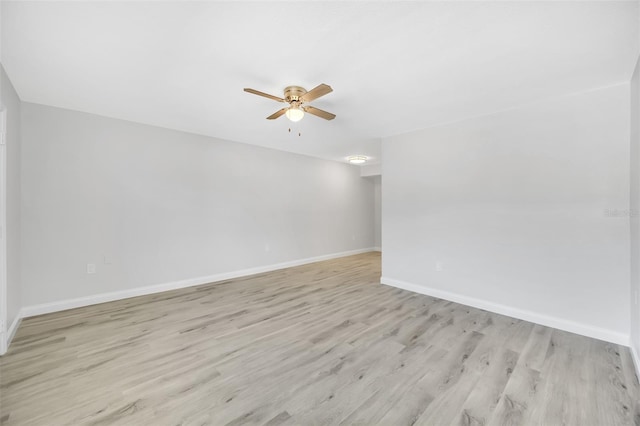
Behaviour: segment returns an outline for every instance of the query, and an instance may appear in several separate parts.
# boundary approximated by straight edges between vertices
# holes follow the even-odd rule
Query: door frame
[[[7,120],[6,108],[0,105],[0,356],[7,352],[8,324],[7,281],[7,244],[6,213],[7,191],[6,145],[7,135],[6,136]]]

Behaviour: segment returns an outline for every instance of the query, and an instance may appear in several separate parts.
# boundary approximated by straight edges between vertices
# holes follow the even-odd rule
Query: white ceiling
[[[554,96],[629,81],[638,52],[638,2],[265,2],[20,2],[2,2],[2,61],[22,100],[124,119],[337,160],[351,154],[365,154],[380,160],[379,138],[505,109]],[[338,115],[330,122],[309,115],[296,125],[283,117],[272,122],[264,118],[282,107],[277,102],[242,92],[245,86],[280,96],[286,85],[301,85],[309,90],[320,82],[330,84],[335,91],[312,104]]]

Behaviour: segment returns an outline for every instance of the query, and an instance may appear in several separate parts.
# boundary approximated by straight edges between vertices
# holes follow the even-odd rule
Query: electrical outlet
[[[435,270],[439,272],[442,271],[443,271],[443,265],[441,261],[436,261],[435,268]]]
[[[90,264],[87,264],[87,274],[95,274],[96,272],[96,265],[92,263],[88,263]]]

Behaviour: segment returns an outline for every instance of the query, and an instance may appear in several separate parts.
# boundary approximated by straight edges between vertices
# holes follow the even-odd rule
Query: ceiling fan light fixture
[[[304,111],[298,107],[291,106],[286,112],[285,114],[288,119],[293,122],[297,122],[301,120],[304,116]]]
[[[349,156],[348,159],[349,163],[352,164],[361,164],[365,163],[368,159],[368,157],[360,155],[356,155],[352,156]]]

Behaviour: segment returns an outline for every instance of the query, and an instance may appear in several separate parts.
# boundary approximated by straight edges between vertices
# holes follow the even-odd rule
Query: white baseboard
[[[141,287],[71,299],[23,307],[20,311],[19,317],[23,318],[108,302],[184,288],[247,276],[316,262],[354,255],[374,251],[374,248],[359,249],[307,258],[223,273],[171,282]]]
[[[519,309],[475,298],[398,280],[387,277],[381,277],[381,283],[387,285],[422,294],[470,306],[492,312],[550,327],[586,336],[613,343],[625,346],[629,346],[629,335],[611,330],[579,323],[573,321]]]
[[[6,332],[6,334],[0,332],[0,339],[6,339],[0,343],[0,356],[6,353],[17,330],[22,319],[20,311]]]
[[[373,247],[373,249],[372,250],[377,252],[381,252],[382,251],[381,247]]]
[[[22,320],[22,312],[19,312],[18,314],[10,326],[7,333],[7,338],[6,347],[8,348],[10,345]]]

